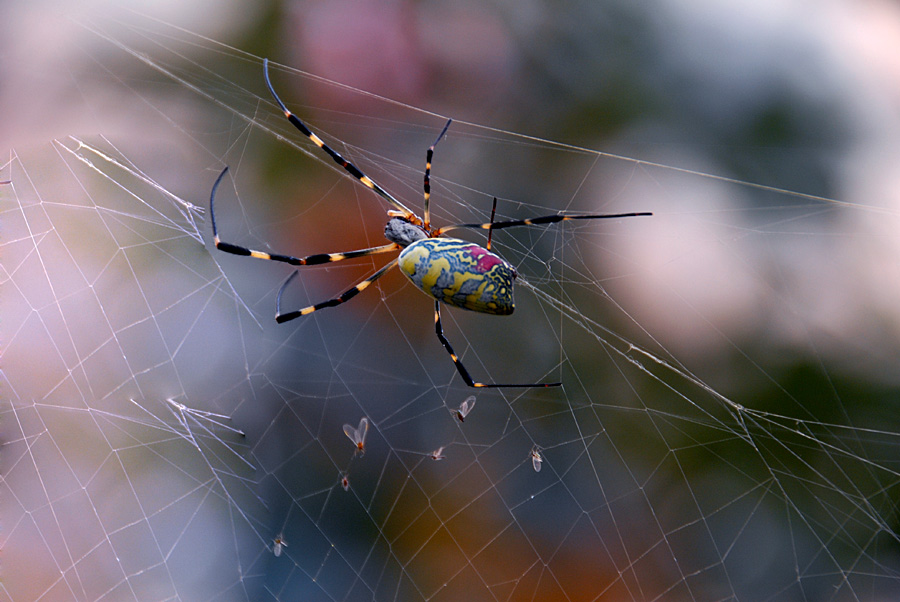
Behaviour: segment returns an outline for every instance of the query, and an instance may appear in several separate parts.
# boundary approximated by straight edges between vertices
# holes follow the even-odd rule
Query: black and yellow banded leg
[[[221,241],[218,234],[215,216],[214,202],[217,189],[228,170],[227,166],[220,174],[214,184],[210,198],[210,215],[214,240],[216,248],[224,252],[240,256],[247,256],[265,260],[281,262],[296,266],[315,265],[389,252],[401,249],[396,243],[346,252],[313,254],[305,257],[298,257],[255,250],[230,243]]]
[[[427,151],[426,156],[426,164],[424,178],[424,202],[423,227],[427,230],[430,226],[430,198],[431,192],[430,179],[430,175],[434,150],[439,141],[443,138],[449,127],[452,122],[450,118],[434,142]]]
[[[503,384],[475,382],[454,351],[448,340],[444,335],[441,323],[440,310],[440,302],[435,300],[435,331],[438,338],[449,354],[457,370],[464,381],[469,387],[478,388],[540,388],[561,386],[561,382],[551,383],[517,384]]]
[[[351,299],[364,290],[397,263],[398,259],[395,258],[372,275],[338,296],[328,300],[298,310],[285,313],[281,313],[281,301],[284,291],[299,272],[295,270],[283,284],[278,293],[276,303],[276,314],[275,318],[277,323],[284,323],[309,314],[322,309],[339,305]]]
[[[489,224],[493,225],[495,216],[497,201],[497,197],[493,197],[492,208],[490,216],[490,220]],[[492,242],[492,238],[493,228],[488,228],[488,236],[486,246],[485,248],[489,251],[491,250]]]
[[[400,211],[405,218],[416,218],[415,214],[398,200],[367,176],[359,169],[326,144],[321,138],[313,132],[297,117],[290,112],[275,91],[270,81],[268,69],[268,59],[264,59],[264,72],[265,82],[272,96],[283,112],[286,117],[295,127],[328,155],[350,175],[383,198]]]
[[[567,221],[582,220],[605,219],[613,219],[644,216],[651,216],[652,212],[629,212],[631,213],[605,214],[563,215],[559,214],[520,220],[513,220],[497,222],[492,221],[487,223],[475,224],[459,224],[443,227],[437,230],[434,236],[437,236],[454,229],[466,228],[475,229],[483,229],[491,231],[513,227],[543,225]]]

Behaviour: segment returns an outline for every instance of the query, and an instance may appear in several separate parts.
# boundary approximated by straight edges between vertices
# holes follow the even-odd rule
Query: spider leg
[[[457,224],[443,227],[437,230],[433,236],[439,235],[451,230],[460,228],[483,229],[490,231],[513,227],[538,225],[549,224],[566,221],[598,219],[614,219],[630,217],[651,216],[652,212],[629,212],[631,213],[605,214],[563,215],[559,214],[520,220],[514,220],[476,224],[475,223],[465,224]]]
[[[329,253],[315,254],[300,258],[288,255],[276,254],[254,250],[227,242],[223,242],[219,239],[215,217],[214,206],[215,195],[218,187],[228,170],[227,166],[220,174],[214,184],[210,197],[210,214],[215,245],[217,249],[232,254],[242,256],[248,256],[260,259],[282,262],[297,266],[308,265],[314,265],[388,252],[401,248],[394,243],[365,249],[340,253]]]
[[[331,148],[299,119],[288,110],[283,102],[276,93],[270,81],[268,69],[269,60],[264,58],[264,70],[265,82],[272,96],[290,122],[328,155],[349,174],[383,198],[401,212],[404,218],[412,218],[416,215],[398,200],[367,176],[359,169]]]
[[[281,299],[285,290],[293,279],[297,276],[298,272],[295,270],[284,283],[278,293],[276,303],[276,322],[280,324],[314,312],[324,308],[337,306],[349,300],[365,289],[376,280],[386,273],[392,267],[397,263],[398,259],[395,258],[373,274],[338,296],[328,300],[298,310],[285,313],[281,313]]]
[[[438,338],[449,354],[457,370],[464,381],[469,387],[478,388],[540,388],[561,386],[561,382],[551,383],[517,384],[500,384],[475,382],[454,351],[448,340],[445,336],[441,325],[440,308],[440,303],[435,300],[435,331]]]
[[[493,224],[495,215],[497,201],[497,197],[493,197],[492,209],[489,224]],[[485,246],[486,250],[490,251],[491,247],[492,239],[493,228],[488,228],[488,235],[486,247]]]
[[[434,142],[429,148],[426,154],[426,165],[424,177],[424,200],[423,227],[428,231],[430,224],[430,194],[431,190],[430,183],[430,174],[434,150],[436,145],[444,136],[453,120],[449,119],[446,124]]]

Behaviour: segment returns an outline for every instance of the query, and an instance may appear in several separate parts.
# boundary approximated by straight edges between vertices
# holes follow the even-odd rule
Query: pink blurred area
[[[440,111],[462,110],[473,118],[487,118],[502,112],[515,97],[515,79],[522,57],[517,51],[510,24],[490,5],[443,4],[425,5],[415,2],[383,2],[367,0],[342,1],[326,3],[296,3],[288,5],[284,25],[286,59],[328,79],[414,105]],[[325,94],[321,101],[327,105],[336,102],[354,103],[340,108],[362,112],[366,110],[366,98],[356,95],[350,100]]]

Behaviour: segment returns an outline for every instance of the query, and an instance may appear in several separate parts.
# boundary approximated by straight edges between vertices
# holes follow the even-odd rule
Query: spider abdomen
[[[413,242],[400,253],[398,260],[399,268],[419,289],[432,298],[456,307],[494,315],[508,315],[514,312],[513,283],[516,273],[513,267],[494,253],[476,244],[457,239],[445,238],[429,238]]]

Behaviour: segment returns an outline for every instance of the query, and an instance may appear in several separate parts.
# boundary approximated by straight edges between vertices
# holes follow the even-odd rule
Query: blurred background
[[[0,178],[2,306],[2,600],[892,600],[900,594],[898,523],[900,271],[897,260],[900,195],[900,6],[887,0],[753,1],[396,2],[337,2],[11,3],[0,26]],[[290,267],[216,252],[207,213],[210,190],[221,169],[230,167],[217,195],[217,224],[223,241],[298,256],[381,245],[387,204],[344,174],[285,119],[264,88],[262,58],[270,58],[272,83],[292,112],[412,209],[420,210],[425,152],[449,117],[454,120],[434,159],[432,210],[437,225],[487,220],[495,195],[499,220],[572,212],[653,211],[651,217],[497,231],[493,248],[518,269],[517,311],[508,319],[444,310],[446,334],[476,379],[500,382],[564,382],[562,389],[482,390],[464,423],[452,413],[470,394],[434,335],[432,303],[394,272],[343,306],[280,326],[274,324],[275,297]],[[282,299],[291,310],[337,295],[387,262],[378,257],[304,269]],[[363,456],[341,430],[364,416],[371,422]]]

